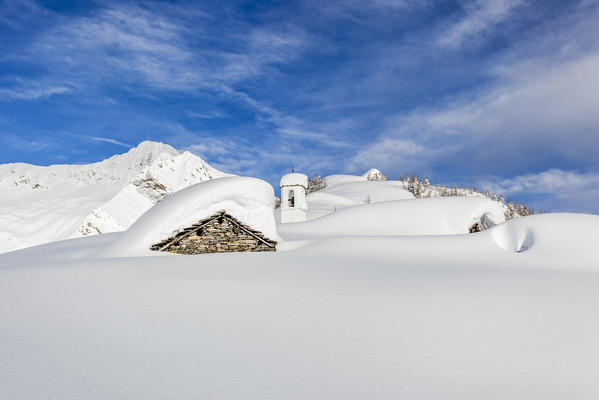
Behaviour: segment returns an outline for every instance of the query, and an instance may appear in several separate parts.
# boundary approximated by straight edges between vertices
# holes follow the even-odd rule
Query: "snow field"
[[[248,399],[528,399],[599,399],[599,321],[596,317],[599,306],[599,215],[545,214],[511,220],[475,234],[464,233],[475,220],[486,214],[499,223],[503,215],[500,204],[478,196],[417,199],[393,182],[370,182],[363,177],[333,176],[327,189],[308,195],[309,206],[320,205],[323,213],[305,223],[274,225],[271,185],[253,178],[224,178],[191,186],[161,201],[124,232],[62,241],[0,255],[0,398],[123,399]],[[282,239],[275,253],[233,253],[186,256],[147,251],[151,242],[223,208],[268,235],[279,234]],[[370,194],[372,203],[362,202]]]
[[[597,273],[529,268],[527,263],[514,259],[508,268],[474,254],[459,259],[445,248],[430,252],[437,243],[423,243],[417,249],[405,246],[405,253],[392,236],[363,242],[357,238],[329,239],[296,251],[221,255],[85,259],[40,264],[34,261],[0,267],[0,291],[9,301],[0,302],[0,313],[4,325],[0,333],[2,378],[0,397],[28,399],[58,397],[65,399],[196,398],[289,398],[398,399],[520,398],[533,399],[594,398],[599,392],[595,371],[599,368],[599,322],[594,318],[599,298]]]
[[[503,210],[500,204],[486,198],[464,197],[440,197],[434,198],[382,202],[369,204],[363,204],[342,209],[317,219],[313,219],[304,223],[288,224],[280,224],[278,228],[282,237],[286,239],[299,239],[322,236],[373,235],[379,236],[386,235],[446,235],[467,233],[469,227],[477,221],[484,214],[489,213],[491,218],[498,223],[504,221]]]

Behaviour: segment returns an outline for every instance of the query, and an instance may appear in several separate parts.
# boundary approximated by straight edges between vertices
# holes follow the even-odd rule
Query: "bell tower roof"
[[[291,173],[285,175],[281,178],[280,185],[281,187],[288,186],[301,186],[307,188],[308,181],[308,177],[306,175],[299,173]]]

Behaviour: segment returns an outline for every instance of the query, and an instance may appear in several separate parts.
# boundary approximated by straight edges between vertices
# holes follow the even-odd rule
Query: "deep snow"
[[[220,211],[224,211],[246,225],[261,232],[268,238],[279,241],[274,218],[274,192],[271,185],[260,179],[248,177],[226,177],[196,184],[173,194],[150,209],[143,215],[111,246],[105,251],[104,256],[135,256],[151,254],[150,246],[176,234],[181,230]]]
[[[309,206],[321,206],[321,212],[305,223],[276,226],[282,240],[275,253],[235,253],[188,256],[154,253],[161,256],[107,257],[106,251],[122,241],[127,233],[114,233],[53,243],[0,255],[0,398],[125,399],[267,398],[272,399],[591,399],[599,397],[599,321],[596,317],[599,306],[599,216],[578,214],[545,214],[515,219],[475,234],[466,234],[469,223],[486,213],[500,219],[497,202],[476,198],[415,199],[395,182],[366,182],[364,177],[339,176],[330,178],[328,189],[308,195]],[[368,195],[380,203],[364,203]]]

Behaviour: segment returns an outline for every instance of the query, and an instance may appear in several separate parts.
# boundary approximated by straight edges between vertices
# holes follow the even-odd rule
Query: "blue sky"
[[[247,2],[224,1],[176,2],[156,1],[124,2],[0,0],[0,162],[26,162],[39,164],[96,162],[146,140],[161,141],[196,153],[221,170],[264,178],[275,184],[291,165],[308,174],[361,173],[374,166],[395,179],[408,170],[446,184],[471,185],[505,194],[547,211],[599,212],[599,1],[503,0],[474,1],[378,0]]]

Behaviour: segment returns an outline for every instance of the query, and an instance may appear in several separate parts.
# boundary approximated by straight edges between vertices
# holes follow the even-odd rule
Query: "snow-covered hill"
[[[443,204],[467,204],[467,202],[444,200],[454,197],[464,197],[478,199],[480,204],[484,204],[494,212],[494,223],[502,222],[506,219],[511,219],[526,215],[531,211],[519,203],[514,204],[510,202],[506,203],[503,198],[480,192],[473,189],[450,187],[429,184],[427,180],[420,181],[415,177],[403,177],[399,180],[389,180],[378,170],[373,168],[361,176],[345,175],[335,175],[327,176],[324,180],[326,186],[322,189],[307,194],[308,209],[307,216],[308,220],[320,217],[352,206],[400,200],[420,199],[426,200],[425,204],[436,204],[442,207],[436,211],[434,205],[429,212],[451,214],[444,209]],[[439,198],[435,201],[427,201],[431,198]],[[471,205],[475,204],[475,201],[471,201]]]
[[[472,221],[487,213],[495,222],[503,216],[503,205],[483,196],[465,196],[416,199],[396,182],[369,181],[363,176],[331,176],[327,188],[307,196],[314,213],[309,221],[276,226],[280,239],[276,252],[185,255],[149,251],[148,244],[233,199],[230,208],[240,207],[239,218],[263,218],[263,230],[272,229],[272,190],[264,181],[250,203],[244,196],[248,178],[200,183],[169,198],[141,217],[129,231],[61,241],[0,255],[0,398],[5,399],[162,399],[166,398],[287,399],[599,399],[599,319],[599,252],[595,243],[599,234],[599,216],[579,214],[541,214],[505,221],[478,233],[466,233]]]
[[[169,145],[153,142],[143,142],[123,155],[116,155],[101,162],[85,165],[62,165],[40,166],[20,163],[0,164],[0,253],[52,241],[109,232],[125,230],[142,214],[159,200],[172,193],[196,183],[229,175],[213,168],[199,157],[188,152],[180,153]]]

